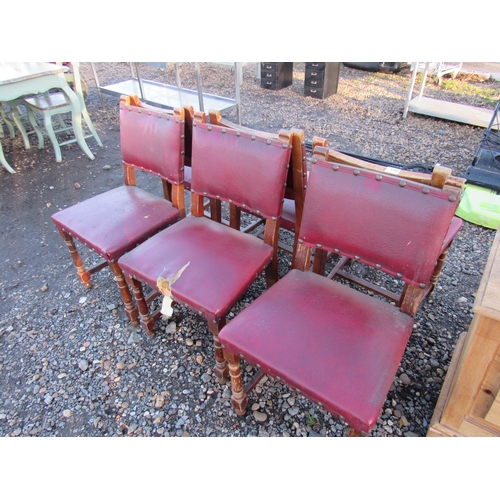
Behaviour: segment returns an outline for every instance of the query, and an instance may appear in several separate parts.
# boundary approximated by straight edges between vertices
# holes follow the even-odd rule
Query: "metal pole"
[[[412,77],[411,80],[409,92],[406,101],[403,114],[403,119],[406,119],[409,106],[411,100],[416,78],[418,67],[419,62],[414,62],[413,65]]]
[[[197,86],[199,103],[200,111],[202,112],[206,111],[204,109],[203,95],[202,90],[202,84],[200,70],[199,65],[200,64],[195,62],[196,77],[197,81]]]

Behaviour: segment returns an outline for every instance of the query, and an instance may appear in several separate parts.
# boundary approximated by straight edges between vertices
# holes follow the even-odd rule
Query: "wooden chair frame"
[[[138,326],[139,324],[137,307],[136,307],[122,271],[117,262],[104,259],[91,267],[87,268],[75,244],[74,237],[68,232],[58,226],[58,231],[65,242],[77,271],[77,275],[85,288],[92,288],[91,276],[104,268],[108,266],[113,274],[118,286],[125,309],[126,314],[133,325]],[[166,178],[160,177],[162,185],[164,199],[171,202],[172,206],[178,210],[180,218],[184,218],[186,213],[183,183],[169,183]],[[157,112],[168,113],[176,120],[184,122],[184,109],[181,108],[170,111],[152,107],[141,102],[137,95],[131,95],[129,96],[121,96],[120,101],[121,106],[127,107],[130,106],[138,107],[145,110],[153,110]],[[123,181],[125,186],[137,186],[136,177],[136,169],[144,171],[143,167],[139,165],[133,165],[122,161],[123,171]],[[152,301],[154,296],[147,299]]]
[[[251,341],[242,341],[245,346],[245,349],[249,348],[250,363],[256,365],[257,369],[256,374],[245,383],[243,381],[240,360],[244,355],[238,349],[239,340],[233,346],[231,336],[233,332],[236,333],[243,326],[239,338],[249,339],[252,331],[253,332],[259,329],[258,325],[263,326],[263,332],[257,336],[256,345],[261,346],[254,349],[258,353],[263,351],[262,344],[262,339],[270,337],[272,331],[280,328],[279,315],[275,316],[273,312],[276,310],[277,304],[284,300],[273,301],[265,306],[264,298],[266,294],[272,293],[274,297],[279,297],[277,290],[280,289],[280,293],[285,292],[281,297],[285,296],[289,285],[281,281],[273,289],[266,292],[256,300],[255,308],[252,304],[233,320],[233,328],[230,322],[227,327],[223,329],[220,336],[220,340],[223,346],[225,359],[227,360],[232,383],[232,402],[235,412],[239,415],[245,415],[248,399],[248,394],[254,388],[265,373],[269,374],[273,377],[277,377],[272,364],[264,371],[258,363],[257,365],[254,358],[252,362],[253,353],[251,347]],[[302,240],[305,236],[301,233],[297,249],[293,263],[293,272],[311,273],[311,260],[313,261],[312,272],[324,276],[324,258],[325,252],[320,243],[316,240],[314,235],[317,229],[308,229],[310,237],[307,241]],[[427,286],[423,283],[407,281],[406,282],[400,302],[399,300],[398,308],[403,315],[408,318],[413,318],[427,292]],[[446,210],[446,217],[452,217],[459,199],[455,191],[448,193],[438,194],[437,190],[433,189],[433,195],[443,200],[432,208],[433,212]],[[283,344],[283,336],[278,336],[277,338],[269,339],[269,349],[274,345],[278,350]],[[403,181],[399,181],[399,186],[404,187],[408,184],[407,190],[409,187],[413,192],[418,193],[419,189],[414,182],[410,181],[412,185]],[[357,436],[366,435],[366,431],[350,427],[349,436]],[[374,180],[386,182],[384,178],[389,177],[383,174],[376,175],[370,172],[372,182]],[[347,170],[344,166],[344,171],[348,173],[350,171],[356,176],[365,176],[362,169]],[[285,376],[290,373],[291,367],[294,363],[289,358],[286,363]],[[265,321],[272,317],[272,325],[269,332],[265,330]],[[438,243],[436,236],[431,236],[432,243],[433,253]],[[446,219],[437,226],[440,232],[444,231],[446,226]],[[320,166],[314,167],[319,171],[330,165],[325,162]],[[405,328],[407,335],[411,335],[411,321]],[[362,256],[356,258],[368,264],[369,262],[363,254],[359,254]],[[275,359],[263,354],[263,362],[270,363],[269,359]],[[428,276],[430,263],[426,260],[426,267],[425,276]],[[397,187],[397,181],[393,179],[386,181]],[[396,270],[385,269],[383,265],[381,269],[392,274]],[[399,245],[403,244],[405,237],[398,237]],[[337,170],[340,166],[332,164],[330,169]],[[260,310],[266,315],[263,319],[259,317]],[[427,190],[424,186],[421,190],[424,196]],[[309,215],[309,225],[313,219],[314,215]],[[414,265],[414,269],[418,269],[420,274],[420,267]],[[360,292],[354,292],[360,296],[365,296]],[[371,305],[372,310],[376,310],[374,304]],[[345,337],[349,337],[345,332],[345,327],[343,327]],[[341,285],[339,286],[349,288],[349,285]],[[291,278],[290,283],[291,285],[295,278]],[[367,300],[372,301],[377,299],[370,298]],[[374,267],[379,268],[378,265],[372,264]],[[314,393],[314,388],[308,387]],[[298,294],[294,299],[299,300]],[[325,322],[322,327],[327,328]],[[423,227],[418,230],[423,232]],[[302,340],[304,340],[304,334],[302,334]],[[309,399],[315,399],[309,395]],[[310,214],[315,213],[320,209],[316,209],[316,211]],[[339,249],[334,252],[340,253]],[[395,258],[393,253],[391,259]],[[395,192],[393,187],[391,192]],[[427,217],[431,217],[430,212]],[[346,225],[345,218],[343,224]],[[259,300],[259,306],[256,305]],[[259,356],[256,354],[258,361]],[[333,244],[331,242],[326,245]],[[281,380],[278,376],[277,380]]]
[[[132,288],[139,313],[141,326],[149,336],[153,336],[156,321],[162,316],[161,307],[151,311],[149,297],[144,296],[143,283],[154,289],[152,294],[160,295],[159,288],[148,279],[147,283],[137,277],[139,264],[142,258],[142,244],[118,262],[125,272],[126,280]],[[266,217],[264,232],[264,241],[272,251],[272,257],[264,268],[266,283],[267,287],[271,287],[278,279],[278,253],[279,217]],[[225,315],[220,316],[211,311],[205,312],[195,311],[207,319],[209,330],[213,337],[215,356],[215,364],[214,373],[221,382],[229,376],[227,366],[218,337],[219,332],[226,322]],[[221,197],[215,193],[199,192],[192,188],[191,195],[191,211],[190,218],[206,219],[206,200],[216,200],[211,206],[220,207]],[[267,143],[268,147],[276,149],[278,145],[284,150],[291,150],[291,133],[283,130],[279,135],[278,144],[271,145],[271,139],[265,141],[259,138],[262,145]],[[228,131],[218,126],[205,123],[204,113],[195,113],[193,127],[203,125],[212,134],[224,134]],[[227,231],[239,230],[239,208],[241,208],[241,200],[230,200],[235,209],[231,210]],[[184,227],[189,233],[190,221],[181,221],[176,227],[174,233],[168,228],[162,233],[173,242],[178,235],[177,230],[182,234]],[[219,214],[212,212],[210,220],[202,227],[214,234],[219,232],[214,228],[223,223]],[[175,287],[173,287],[171,296],[174,302],[193,309],[189,304],[185,304],[175,294]],[[245,133],[232,134],[251,144],[250,136]],[[160,234],[144,244],[153,246],[158,244],[154,241],[160,241]],[[274,176],[274,183],[278,181],[279,170]],[[167,249],[163,262],[170,258]],[[200,155],[197,161],[202,164],[204,158]],[[196,175],[196,165],[193,165],[193,174]],[[199,256],[203,257],[203,249],[200,249]],[[203,284],[196,285],[197,290]],[[285,165],[279,165],[283,170]],[[174,257],[170,254],[171,262]],[[284,158],[281,152],[279,157]],[[183,275],[182,279],[188,279]],[[148,246],[148,256],[150,251]],[[191,288],[195,287],[194,283]]]

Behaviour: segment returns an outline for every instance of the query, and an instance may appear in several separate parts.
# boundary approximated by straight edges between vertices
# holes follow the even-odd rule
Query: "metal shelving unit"
[[[491,110],[424,97],[423,93],[428,74],[432,74],[439,78],[448,73],[452,73],[456,76],[462,67],[462,63],[418,63],[412,63],[412,77],[410,87],[403,114],[403,119],[406,119],[408,111],[416,113],[486,128],[489,124],[493,114]],[[413,98],[413,93],[416,77],[418,71],[423,71],[423,76],[419,92],[417,97]]]
[[[200,63],[195,63],[197,86],[196,90],[182,88],[178,63],[175,63],[176,85],[171,85],[143,79],[140,73],[140,62],[130,62],[131,79],[104,86],[100,85],[95,65],[91,63],[92,70],[101,101],[103,104],[102,93],[118,96],[122,95],[137,94],[142,101],[150,104],[171,109],[188,105],[192,106],[197,111],[207,111],[211,109],[226,111],[236,108],[237,118],[238,123],[241,124],[240,109],[240,89],[242,74],[240,63],[235,62],[235,99],[228,98],[205,93],[202,90],[202,81],[200,69]],[[146,63],[161,66],[167,63]]]

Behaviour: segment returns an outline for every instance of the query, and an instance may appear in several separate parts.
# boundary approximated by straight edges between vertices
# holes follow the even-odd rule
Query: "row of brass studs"
[[[451,202],[455,202],[457,198],[455,194],[449,194],[451,195],[447,198]],[[427,194],[430,192],[430,188],[428,186],[424,186],[422,189],[423,194]],[[380,181],[383,179],[383,175],[379,173],[375,177],[376,181]],[[400,180],[399,185],[401,187],[405,187],[408,183],[404,180]],[[335,165],[332,165],[332,170],[335,171],[339,170],[339,166],[337,164],[333,164]],[[360,175],[361,171],[359,169],[355,169],[353,172],[354,175]],[[313,158],[311,163],[317,163],[317,158]]]
[[[283,142],[282,145],[283,149],[292,148],[291,144],[289,145]],[[236,136],[240,138],[242,134],[241,131],[236,131]],[[272,144],[272,140],[271,139],[267,139],[266,143],[267,145],[271,145]],[[228,129],[224,128],[221,128],[221,133],[226,133]],[[208,125],[207,128],[208,131],[212,131],[213,127],[210,125]],[[253,134],[252,136],[251,134],[251,140],[256,140],[257,136]],[[195,123],[193,123],[193,127],[194,126],[198,125]]]
[[[162,114],[155,112],[151,110],[144,110],[143,109],[130,106],[128,106],[128,111],[135,111],[140,114],[141,114],[145,111],[146,111],[148,115],[157,117],[158,118],[163,118],[169,121],[173,116],[166,114]],[[180,120],[176,117],[176,123],[185,123],[185,120]]]

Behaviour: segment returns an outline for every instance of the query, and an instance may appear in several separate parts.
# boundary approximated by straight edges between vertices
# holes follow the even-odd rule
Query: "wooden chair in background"
[[[121,270],[117,263],[120,257],[159,231],[185,217],[183,173],[184,161],[184,112],[182,108],[171,111],[143,105],[137,96],[122,96],[120,102],[120,136],[124,174],[124,185],[105,192],[53,214],[52,219],[69,249],[79,277],[86,288],[91,287],[91,275],[108,265],[119,287],[127,316],[134,325],[138,325],[138,313]],[[136,186],[135,169],[158,176],[162,180],[164,198]],[[75,244],[75,239],[101,256],[104,261],[89,269],[85,267]]]
[[[193,126],[191,196],[191,215],[154,236],[120,258],[118,262],[133,290],[139,311],[141,325],[150,336],[154,334],[155,321],[162,315],[161,311],[150,311],[143,289],[144,284],[159,292],[159,278],[169,281],[183,269],[182,275],[171,286],[171,298],[176,302],[194,311],[207,320],[209,330],[213,337],[215,353],[215,376],[222,381],[228,376],[227,368],[218,339],[219,332],[226,321],[226,315],[257,277],[265,270],[267,285],[271,286],[278,278],[277,265],[277,244],[285,181],[290,157],[291,143],[290,134],[283,131],[279,140],[252,136],[248,133],[206,123],[200,118]],[[241,209],[248,209],[266,219],[264,240],[236,229],[205,216],[205,199],[227,202]]]
[[[265,373],[296,390],[334,415],[343,417],[351,429],[350,435],[367,434],[376,422],[402,358],[414,324],[414,317],[432,275],[459,200],[457,194],[392,176],[346,165],[331,164],[317,157],[310,169],[298,246],[292,270],[235,317],[222,329],[219,336],[232,380],[232,403],[237,414],[244,415],[248,401],[248,393]],[[322,261],[322,251],[335,253],[366,264],[404,281],[406,285],[399,307],[378,296],[369,294],[309,270],[312,253]],[[239,357],[260,369],[256,375],[244,384]],[[317,270],[323,266],[312,265]]]

